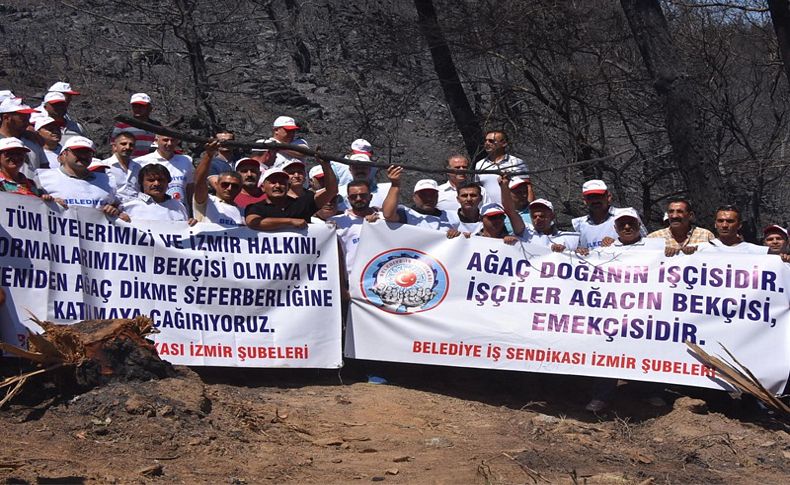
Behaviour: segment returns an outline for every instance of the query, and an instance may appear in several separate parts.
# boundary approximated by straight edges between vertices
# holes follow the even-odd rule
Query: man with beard
[[[242,187],[240,192],[236,197],[234,201],[237,206],[241,209],[245,209],[248,205],[262,201],[266,198],[265,194],[259,185],[260,175],[260,164],[258,160],[251,158],[242,158],[236,162],[235,167],[236,172],[242,177]]]
[[[693,254],[700,246],[716,237],[708,230],[694,225],[695,214],[691,207],[690,202],[684,198],[674,198],[668,202],[666,210],[669,226],[651,233],[646,237],[651,238],[663,238],[666,244],[665,255],[669,257],[681,254]]]
[[[323,169],[326,184],[324,190],[315,193],[309,190],[305,191],[303,195],[296,197],[289,195],[290,177],[286,172],[278,168],[271,168],[262,175],[262,187],[266,195],[266,200],[247,206],[245,220],[246,224],[252,229],[266,231],[281,229],[302,229],[306,227],[314,213],[338,193],[337,181],[328,161],[316,158]]]
[[[139,188],[138,179],[138,175],[141,168],[140,164],[132,160],[132,155],[135,149],[136,143],[135,137],[132,133],[126,132],[121,132],[115,138],[111,146],[113,155],[103,160],[93,162],[90,167],[91,170],[101,167],[105,167],[112,180],[118,196],[122,201],[136,197]]]
[[[743,241],[740,232],[742,225],[741,213],[739,208],[734,205],[725,205],[718,207],[715,218],[715,228],[717,237],[700,246],[699,251],[757,254],[768,254],[768,248]]]
[[[363,180],[368,182],[370,188],[371,198],[370,207],[380,208],[383,207],[384,202],[392,183],[376,183],[372,171],[372,162],[368,154],[362,153],[355,153],[349,157],[350,162],[349,166],[349,170],[353,180]],[[350,207],[345,191],[347,186],[341,187],[340,193],[344,198],[344,205]]]
[[[344,212],[329,219],[330,223],[335,227],[345,256],[346,268],[350,272],[353,266],[362,226],[364,221],[373,222],[383,218],[382,214],[370,206],[371,199],[370,186],[366,180],[354,180],[347,185],[348,199],[351,207]]]
[[[207,182],[212,163],[220,148],[221,140],[213,139],[205,145],[205,150],[195,171],[195,183],[193,205],[193,212],[195,219],[199,222],[209,222],[226,225],[244,225],[244,220],[241,210],[236,206],[234,200],[241,190],[242,186],[242,179],[238,173],[230,171],[222,172],[217,176],[216,185],[216,195],[210,194]]]

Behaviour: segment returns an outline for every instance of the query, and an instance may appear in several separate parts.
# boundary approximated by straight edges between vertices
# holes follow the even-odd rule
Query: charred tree
[[[456,125],[462,136],[470,159],[474,160],[476,156],[480,151],[483,135],[480,125],[472,109],[461,82],[447,42],[439,24],[435,8],[432,0],[413,0],[418,14],[418,21],[420,32],[428,44],[435,70]]]
[[[698,96],[673,43],[666,21],[658,0],[621,0],[622,7],[655,90],[662,102],[669,141],[673,151],[672,156],[684,181],[688,195],[702,224],[711,226],[717,207],[724,201],[725,193],[724,183],[717,161],[713,158],[710,141],[706,137]]]
[[[788,82],[790,83],[790,0],[768,0],[769,10],[773,26],[777,39],[784,70]]]

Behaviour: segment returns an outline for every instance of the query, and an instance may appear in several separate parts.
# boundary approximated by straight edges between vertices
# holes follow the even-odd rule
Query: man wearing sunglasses
[[[195,185],[193,199],[193,208],[194,218],[199,222],[210,222],[225,225],[244,225],[244,219],[241,211],[234,201],[241,191],[242,187],[242,177],[236,172],[230,171],[219,173],[216,184],[216,195],[209,194],[207,180],[213,160],[220,148],[220,140],[214,139],[205,145],[205,150],[198,166],[195,170]]]
[[[498,170],[511,175],[528,172],[528,167],[523,160],[507,153],[509,142],[506,133],[500,130],[494,130],[487,133],[484,140],[484,148],[487,154],[486,158],[478,161],[475,165],[475,170]],[[498,184],[499,174],[482,174],[477,176],[479,182],[483,187],[491,202],[502,204],[500,189]],[[528,184],[528,202],[534,200],[534,196],[528,175],[521,175]]]

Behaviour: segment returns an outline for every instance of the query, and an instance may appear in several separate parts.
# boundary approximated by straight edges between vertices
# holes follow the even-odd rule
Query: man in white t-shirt
[[[347,185],[348,199],[351,207],[341,214],[330,218],[328,222],[336,228],[336,232],[341,244],[345,257],[347,271],[350,273],[354,263],[362,226],[365,221],[374,222],[383,217],[380,212],[370,206],[371,196],[369,183],[364,180],[354,180]]]
[[[160,164],[151,163],[140,169],[139,175],[139,191],[134,198],[123,201],[121,208],[123,213],[121,217],[130,222],[141,220],[156,221],[188,221],[191,226],[197,221],[188,218],[187,210],[181,202],[167,195],[167,190],[170,178],[170,174],[167,168]]]
[[[617,239],[617,232],[614,225],[614,215],[618,209],[611,206],[612,197],[606,184],[601,180],[594,179],[584,183],[582,187],[583,200],[588,209],[588,215],[572,219],[573,228],[580,235],[577,249],[594,249],[605,244],[609,245]],[[646,237],[646,232],[643,226],[639,232]]]
[[[528,181],[529,177],[525,174],[528,170],[526,163],[521,159],[506,153],[509,145],[507,136],[505,132],[500,130],[494,130],[487,132],[484,141],[484,148],[487,153],[486,158],[479,160],[475,165],[475,170],[495,170],[510,174],[522,174],[521,176]],[[480,174],[476,176],[485,190],[491,202],[502,204],[501,196],[498,181],[499,174]],[[534,200],[530,183],[528,201]]]
[[[195,172],[195,182],[193,208],[194,217],[199,222],[209,222],[226,225],[244,225],[243,211],[235,204],[235,198],[242,190],[242,177],[236,172],[225,171],[217,175],[216,188],[216,195],[209,194],[207,181],[211,168],[212,161],[220,149],[220,140],[215,139],[205,145],[205,150]]]
[[[449,215],[454,213],[462,207],[458,198],[459,188],[466,183],[474,180],[466,174],[462,173],[447,173],[448,181],[438,186],[439,194],[437,208],[446,211]],[[446,165],[447,169],[460,170],[469,170],[470,162],[468,158],[460,154],[456,154],[448,157]],[[481,195],[479,205],[481,207],[490,201],[481,185],[477,184],[481,189]]]
[[[62,132],[55,119],[48,116],[40,116],[35,118],[35,122],[31,117],[35,132],[42,138],[43,144],[42,148],[50,168],[58,168],[59,164],[57,158],[62,149],[61,141],[62,139]]]
[[[768,254],[769,247],[765,246],[760,246],[744,241],[740,234],[742,224],[741,211],[736,205],[726,205],[718,208],[715,217],[715,232],[717,237],[705,243],[699,245],[698,251],[713,252],[745,253],[749,254]]]
[[[108,215],[116,216],[120,214],[114,188],[108,175],[100,171],[93,172],[88,169],[95,152],[93,142],[85,137],[73,136],[64,145],[59,157],[60,167],[56,169],[40,169],[35,172],[38,185],[45,191],[54,197],[61,199],[69,206],[84,206],[93,207],[101,210]]]
[[[380,208],[382,207],[391,184],[389,183],[376,183],[370,156],[364,153],[356,153],[349,156],[350,163],[349,166],[349,171],[353,180],[364,180],[368,182],[371,192],[371,207]],[[346,185],[339,187],[339,194],[344,197],[344,201],[343,205],[348,206],[350,205],[345,193]]]
[[[579,234],[575,232],[559,231],[555,225],[555,214],[553,210],[553,205],[550,201],[543,199],[536,199],[529,204],[530,217],[532,224],[527,227],[528,242],[545,246],[556,252],[561,252],[566,250],[575,251],[578,245]]]
[[[453,235],[449,237],[455,237],[460,234],[451,223],[446,212],[435,208],[438,200],[438,184],[433,179],[421,179],[415,185],[412,198],[414,204],[410,207],[398,204],[400,189],[401,177],[403,170],[400,166],[389,166],[387,173],[391,185],[383,204],[382,212],[387,221],[444,231],[452,230]]]
[[[194,191],[194,169],[191,157],[181,154],[174,153],[181,141],[165,135],[156,135],[155,142],[157,146],[156,151],[144,156],[138,158],[134,160],[142,167],[150,163],[158,163],[164,165],[170,173],[171,177],[171,181],[169,182],[168,193],[171,197],[182,201],[186,207],[191,203],[192,195]]]
[[[106,167],[106,172],[110,175],[118,197],[122,202],[128,199],[135,198],[139,190],[138,174],[141,168],[140,164],[132,159],[132,155],[135,150],[136,144],[136,138],[131,132],[119,132],[115,137],[111,145],[112,151],[112,155],[104,160],[96,161],[91,164],[90,168],[95,169],[101,167]]]

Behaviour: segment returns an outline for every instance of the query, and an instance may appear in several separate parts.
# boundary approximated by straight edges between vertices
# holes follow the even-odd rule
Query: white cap
[[[30,152],[30,149],[25,146],[22,141],[17,138],[13,137],[8,137],[0,139],[0,152],[4,151],[17,149],[21,149],[27,152]]]
[[[131,96],[130,100],[130,104],[147,104],[145,105],[151,104],[151,99],[149,95],[145,93],[136,93]]]
[[[481,216],[488,216],[488,217],[501,215],[505,214],[505,210],[500,204],[496,203],[490,203],[483,206],[481,210]]]
[[[532,201],[529,205],[530,209],[534,206],[541,205],[546,207],[553,212],[553,204],[549,201],[545,199],[539,198]]]
[[[361,162],[370,163],[372,162],[368,154],[357,153],[359,154],[354,154],[347,158],[350,160],[357,162]]]
[[[44,103],[61,103],[66,102],[66,96],[61,92],[52,91],[54,92],[49,92],[45,95],[44,99]]]
[[[766,235],[771,232],[775,231],[779,232],[784,235],[784,238],[787,239],[788,237],[788,231],[784,228],[778,225],[774,224],[764,227],[763,234]]]
[[[0,113],[14,113],[31,114],[37,112],[32,108],[22,103],[22,98],[7,98],[0,103]]]
[[[10,98],[14,98],[15,96],[12,91],[8,90],[0,90],[0,103],[6,99]]]
[[[353,154],[364,154],[369,156],[372,155],[372,146],[367,140],[363,139],[355,139],[351,145],[351,149]]]
[[[301,165],[302,169],[306,167],[305,163],[301,160],[297,158],[289,158],[282,164],[281,164],[279,168],[284,171],[285,171],[285,169],[293,165]]]
[[[269,138],[259,139],[255,140],[255,143],[273,143],[277,142],[277,140],[273,138]],[[268,151],[268,149],[262,148],[255,148],[251,149],[252,154],[253,153],[263,153]]]
[[[85,137],[81,136],[75,136],[70,138],[69,138],[63,146],[63,149],[74,149],[87,148],[94,152],[94,143],[89,139]]]
[[[234,165],[234,170],[238,172],[240,165],[245,164],[254,165],[260,167],[260,162],[254,159],[248,157],[244,157],[236,161]]]
[[[414,191],[415,193],[422,190],[433,190],[438,192],[438,185],[436,181],[432,179],[422,179],[417,182],[414,187]]]
[[[319,165],[315,165],[317,166],[312,167],[309,172],[309,178],[322,178],[324,175],[323,168]]]
[[[74,95],[79,95],[80,93],[72,89],[71,84],[64,82],[56,82],[47,90],[50,92],[57,92]]]
[[[273,128],[284,128],[287,130],[295,130],[299,128],[296,124],[295,120],[291,117],[284,116],[280,116],[275,120],[273,124]]]
[[[607,192],[608,188],[605,183],[601,180],[593,179],[595,180],[590,180],[584,183],[582,189],[583,195],[590,195],[603,194]]]
[[[521,176],[515,176],[510,180],[509,185],[509,187],[511,190],[520,185],[529,182],[529,178],[527,176],[526,178]]]
[[[260,180],[260,184],[262,185],[265,181],[268,178],[274,175],[278,174],[282,174],[286,176],[286,177],[290,177],[289,176],[282,168],[277,168],[273,167],[266,170],[263,174]]]
[[[37,131],[43,127],[52,123],[55,123],[55,119],[48,116],[37,116],[34,122],[34,124],[33,122],[35,131]]]
[[[617,209],[614,214],[614,221],[617,221],[619,219],[629,217],[637,220],[641,225],[641,219],[637,211],[630,207],[625,208]]]

